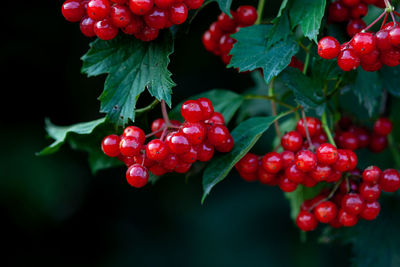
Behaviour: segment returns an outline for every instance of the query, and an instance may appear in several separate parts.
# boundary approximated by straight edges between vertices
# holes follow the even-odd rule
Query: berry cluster
[[[299,184],[308,187],[313,187],[320,182],[336,182],[340,180],[343,173],[352,171],[356,168],[357,162],[357,156],[352,150],[344,149],[338,149],[333,145],[327,142],[326,134],[322,130],[321,123],[319,119],[307,116],[305,124],[303,119],[299,120],[295,130],[288,132],[281,137],[281,145],[284,151],[280,153],[276,152],[270,152],[260,158],[252,153],[245,155],[235,166],[242,178],[248,181],[254,181],[259,180],[262,184],[273,185],[277,185],[285,192],[291,192],[297,189]],[[312,145],[307,140],[307,134],[311,139]]]
[[[330,224],[334,228],[345,227],[351,227],[357,224],[360,218],[366,220],[374,220],[379,214],[381,207],[378,201],[382,191],[387,192],[396,192],[400,187],[400,175],[398,171],[394,169],[387,169],[382,172],[377,166],[370,166],[363,171],[362,174],[358,170],[344,177],[334,188],[331,192],[323,190],[320,194],[313,198],[303,202],[296,220],[297,226],[304,231],[312,231],[317,227],[318,223]]]
[[[371,72],[378,71],[384,65],[391,67],[394,67],[400,64],[400,27],[394,22],[388,22],[390,23],[383,24],[383,26],[378,32],[374,33],[362,31],[355,34],[351,40],[341,45],[334,37],[328,36],[321,39],[318,44],[318,52],[319,56],[325,59],[332,59],[336,58],[338,66],[344,71],[350,71],[356,69],[360,64],[363,70]]]
[[[382,117],[375,121],[372,131],[364,127],[354,125],[351,119],[347,117],[342,117],[338,123],[337,128],[335,132],[335,141],[339,148],[354,150],[364,148],[369,148],[369,150],[373,152],[378,153],[384,150],[388,145],[388,141],[387,137],[391,132],[393,127],[392,123],[388,118]]]
[[[219,113],[214,111],[213,105],[209,99],[205,98],[200,98],[196,100],[189,100],[184,103],[181,108],[181,113],[185,121],[182,125],[179,121],[170,121],[167,117],[163,119],[156,119],[151,126],[152,133],[146,136],[143,130],[135,126],[130,126],[125,128],[121,136],[113,134],[105,137],[102,142],[102,150],[108,156],[113,157],[117,157],[127,165],[126,179],[131,186],[139,188],[147,184],[149,177],[148,171],[157,176],[161,176],[169,172],[186,173],[195,161],[208,162],[213,156],[216,149],[219,152],[227,152],[231,151],[234,145],[234,141],[229,131],[225,125],[224,117]],[[157,137],[145,144],[145,139],[151,136]]]
[[[385,8],[384,0],[338,0],[331,3],[328,8],[328,22],[347,23],[346,31],[351,38],[357,33],[364,29],[367,25],[365,23],[361,18],[367,15],[368,11],[368,5],[371,4],[381,8]]]
[[[257,11],[253,6],[249,6],[241,6],[235,11],[231,11],[232,19],[227,14],[223,13],[220,14],[217,21],[211,24],[208,30],[203,34],[202,39],[203,44],[205,49],[220,57],[225,64],[228,65],[232,56],[228,54],[236,41],[230,35],[237,32],[241,27],[247,27],[252,25],[256,22],[257,18]]]
[[[151,41],[157,38],[159,30],[183,23],[186,19],[188,14],[188,10],[200,8],[205,0],[66,0],[62,6],[62,13],[66,20],[73,22],[80,22],[80,27],[81,31],[85,36],[92,37],[96,36],[103,40],[110,40],[116,37],[120,29],[126,34],[133,35],[138,39],[144,41]]]

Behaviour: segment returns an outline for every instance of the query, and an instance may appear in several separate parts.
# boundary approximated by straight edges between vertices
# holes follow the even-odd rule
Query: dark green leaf
[[[241,123],[233,130],[231,134],[235,142],[235,145],[232,151],[226,154],[215,157],[208,165],[203,174],[203,191],[202,203],[215,185],[223,180],[234,166],[254,145],[261,136],[279,116],[274,117],[257,117],[251,118]]]
[[[292,26],[299,25],[301,28],[305,36],[314,41],[317,42],[317,35],[318,35],[321,23],[324,13],[327,0],[295,0],[293,4],[290,9],[290,15]]]
[[[378,100],[382,93],[382,85],[377,72],[367,72],[359,68],[357,72],[357,77],[355,82],[352,86],[353,93],[358,97],[359,103],[363,105],[366,109],[370,117],[372,116],[380,101]]]
[[[101,107],[100,111],[106,113],[110,121],[124,125],[130,118],[133,122],[135,118],[135,110],[136,102],[141,93],[146,89],[155,97],[159,100],[164,100],[171,106],[171,88],[175,85],[171,78],[171,74],[167,69],[169,62],[169,56],[173,51],[173,40],[170,33],[166,31],[156,41],[148,42],[143,42],[129,36],[120,36],[110,41],[103,41],[99,39],[91,43],[89,51],[82,57],[83,63],[82,72],[86,73],[89,77],[104,74],[108,74],[107,78],[105,82],[104,90],[99,99],[101,102]]]
[[[287,13],[286,8],[281,17],[275,19],[273,27],[271,29],[268,34],[267,41],[268,39],[267,47],[269,47],[273,45],[279,41],[284,39],[288,37],[291,33],[290,29],[290,25],[288,15],[288,11]]]
[[[386,66],[381,69],[379,73],[383,84],[383,86],[388,92],[394,96],[399,97],[400,97],[400,66],[394,67],[386,67]]]
[[[228,90],[219,89],[215,89],[190,97],[190,99],[197,99],[201,97],[205,97],[211,100],[214,106],[214,110],[221,113],[224,116],[226,124],[230,121],[235,113],[239,108],[244,100],[243,96]],[[182,120],[182,117],[180,113],[180,109],[184,101],[175,106],[175,108],[171,110],[169,114],[172,119]]]
[[[335,83],[338,77],[343,74],[343,72],[337,65],[337,64],[336,60],[326,60],[319,57],[313,57],[312,68],[311,66],[312,72],[312,79],[317,80],[321,80],[321,82],[323,82],[329,80],[335,80]]]
[[[267,37],[272,26],[268,25],[256,25],[249,27],[240,29],[238,33],[234,34],[233,38],[237,40],[233,48],[229,54],[233,55],[229,67],[239,68],[240,72],[247,71],[251,71],[260,68],[262,68],[264,75],[264,79],[268,84],[272,78],[276,76],[289,65],[291,58],[298,52],[298,46],[294,38],[290,36],[284,40],[283,39],[267,49]]]
[[[288,1],[289,0],[283,0],[280,7],[278,14],[277,13],[277,18],[279,18],[282,14],[283,10],[286,8]]]
[[[323,100],[323,98],[321,95],[323,85],[320,81],[312,79],[306,76],[298,70],[294,68],[287,68],[280,76],[280,80],[288,86],[294,93],[296,102],[302,106],[307,109],[311,108],[315,109],[320,107]]]

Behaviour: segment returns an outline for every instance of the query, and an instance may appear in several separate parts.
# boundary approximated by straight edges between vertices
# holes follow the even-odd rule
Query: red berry
[[[367,65],[372,65],[378,62],[379,60],[380,53],[379,52],[377,49],[375,49],[370,52],[371,53],[360,55],[360,60],[362,64]]]
[[[366,26],[365,22],[363,20],[359,19],[353,19],[352,21],[351,19],[347,25],[346,30],[349,36],[352,37],[363,30]]]
[[[360,55],[364,55],[369,53],[373,51],[375,48],[375,38],[373,34],[366,32],[358,32],[352,39],[351,43],[353,47],[354,51]]]
[[[149,168],[149,170],[153,175],[157,176],[161,176],[168,172],[169,171],[164,168],[159,164],[156,164],[154,165],[153,166]]]
[[[299,228],[304,231],[310,231],[315,230],[318,224],[318,222],[313,213],[306,211],[300,211],[296,219],[296,223]]]
[[[111,9],[111,8],[110,4],[108,0],[90,0],[87,5],[87,12],[88,16],[94,20],[99,21],[104,19],[108,17],[110,13]]]
[[[350,13],[352,18],[355,19],[359,19],[364,16],[367,15],[368,11],[368,5],[366,3],[362,2],[361,2],[356,5],[357,6],[352,7]]]
[[[202,98],[197,99],[197,101],[200,105],[201,111],[202,109],[203,116],[202,120],[208,120],[212,117],[214,113],[214,109],[211,101],[207,98],[202,97]],[[224,124],[224,123],[225,122],[221,123]]]
[[[358,141],[358,148],[364,148],[368,146],[370,142],[370,134],[366,129],[358,127],[354,127],[349,130],[349,131],[354,133],[355,134]]]
[[[319,56],[325,59],[332,59],[337,57],[340,51],[340,45],[336,38],[329,36],[322,38],[318,43],[318,52]]]
[[[303,183],[305,179],[306,174],[302,171],[297,168],[295,163],[291,165],[285,169],[285,176],[295,183]]]
[[[388,145],[388,143],[387,136],[378,135],[376,134],[372,134],[371,139],[369,146],[369,148],[372,152],[377,153],[378,153],[384,150]]]
[[[350,170],[350,164],[351,166],[350,157],[346,150],[342,149],[338,149],[338,158],[336,162],[332,165],[333,168],[341,172],[345,172]]]
[[[197,150],[193,147],[191,147],[189,151],[185,153],[178,155],[179,159],[184,162],[187,163],[191,164],[195,162],[197,159]]]
[[[128,183],[132,186],[138,188],[144,187],[147,183],[149,178],[148,169],[143,166],[139,164],[133,164],[133,165],[129,167],[126,173],[126,178]]]
[[[358,161],[357,155],[351,150],[346,150],[347,154],[348,154],[350,163],[349,166],[349,171],[351,171],[355,169],[356,169]]]
[[[160,138],[162,134],[161,128],[162,130],[165,126],[165,122],[164,119],[160,118],[159,118],[155,120],[154,120],[151,125],[151,131],[153,132],[157,132],[157,131],[159,132],[154,135],[158,138]]]
[[[327,143],[324,143],[319,146],[316,151],[316,155],[318,162],[329,165],[334,164],[338,158],[338,152],[336,148],[336,147],[331,144]]]
[[[282,191],[287,192],[287,193],[292,192],[296,190],[298,186],[298,184],[291,181],[291,180],[284,176],[281,176],[278,182],[278,185]]]
[[[258,159],[257,155],[251,153],[247,153],[244,157],[235,164],[235,168],[237,169],[239,173],[253,173],[257,172],[258,166]]]
[[[345,195],[342,200],[342,208],[347,212],[353,215],[357,215],[362,211],[364,204],[364,200],[361,195],[360,195],[356,193],[349,193]]]
[[[362,174],[363,180],[366,183],[373,185],[379,183],[382,171],[376,166],[370,166],[364,170]]]
[[[245,27],[253,25],[256,21],[258,16],[257,15],[257,11],[253,6],[245,5],[244,6],[240,6],[236,11],[236,15],[235,18],[240,27]]]
[[[229,53],[233,47],[233,45],[236,41],[232,38],[231,38],[229,34],[225,34],[220,38],[219,45],[219,51],[223,54],[229,54]]]
[[[168,154],[168,156],[162,161],[160,163],[161,166],[168,171],[173,171],[178,163],[178,159],[176,155],[174,154]]]
[[[157,29],[161,29],[165,28],[166,25],[168,20],[168,15],[167,11],[159,8],[153,8],[152,10],[145,15],[144,16],[144,20],[146,24],[150,27]]]
[[[173,153],[178,154],[182,154],[190,151],[191,147],[191,144],[187,136],[184,134],[180,132],[176,132],[172,134],[171,133],[170,137],[166,142],[170,151]]]
[[[122,135],[124,137],[131,136],[135,138],[139,141],[140,144],[144,144],[145,142],[145,134],[143,130],[138,127],[134,126],[129,126],[125,128]]]
[[[392,49],[390,50],[386,50],[381,52],[380,56],[379,60],[380,58],[381,63],[390,67],[394,67],[399,65],[400,63],[400,51]]]
[[[141,32],[144,26],[144,23],[142,18],[143,17],[132,14],[131,15],[130,23],[121,29],[125,34],[132,35],[137,34]]]
[[[360,0],[341,0],[343,4],[349,7],[351,7],[355,6],[360,3]]]
[[[257,173],[258,181],[259,179],[260,183],[268,185],[271,185],[272,182],[277,179],[277,178],[276,174],[273,174],[266,171],[262,168],[258,168]]]
[[[196,123],[189,122],[185,122],[180,130],[180,131],[186,135],[192,145],[197,145],[202,143],[204,139],[206,134],[206,130],[202,123],[194,122]]]
[[[343,22],[348,20],[349,18],[349,11],[347,7],[340,1],[335,1],[330,4],[328,9],[329,19],[334,22]]]
[[[167,9],[173,5],[175,1],[173,0],[154,0],[154,4],[159,8],[163,9]]]
[[[310,137],[312,137],[321,133],[321,123],[319,119],[311,117],[307,117],[306,120],[307,127]],[[306,133],[304,119],[300,119],[297,124],[296,129],[303,137],[307,137]]]
[[[133,157],[134,161],[134,163],[137,163],[142,165],[146,167],[147,168],[149,168],[155,165],[157,163],[154,161],[149,159],[145,153],[144,153]]]
[[[223,143],[215,146],[215,149],[219,152],[225,153],[229,152],[233,149],[234,145],[234,140],[230,134],[229,135],[226,141]]]
[[[203,162],[205,162],[210,161],[214,154],[214,147],[211,145],[207,143],[202,143],[196,147],[197,149],[197,160]]]
[[[218,124],[223,125],[225,124],[225,120],[222,114],[218,112],[214,112],[211,117],[207,120],[206,119],[205,123],[212,124]]]
[[[281,144],[284,149],[287,150],[294,152],[296,152],[301,149],[301,148],[303,144],[303,138],[299,132],[295,131],[291,131],[287,133],[281,138]]]
[[[104,153],[105,154],[110,157],[116,157],[121,154],[120,153],[119,147],[120,141],[121,140],[119,136],[114,134],[105,137],[102,142],[102,149]]]
[[[94,27],[95,21],[89,17],[87,16],[86,16],[81,20],[80,25],[80,29],[83,34],[88,37],[92,37],[96,36],[96,33],[94,31]]]
[[[355,150],[358,148],[358,141],[357,137],[354,133],[350,132],[343,132],[339,137],[339,146],[344,149]]]
[[[378,200],[380,196],[381,192],[381,190],[379,184],[371,185],[366,183],[362,183],[359,188],[360,194],[367,202],[372,202]]]
[[[219,28],[225,32],[230,33],[234,32],[237,25],[233,18],[230,18],[227,14],[223,13],[221,13],[218,18],[218,19],[217,23]]]
[[[341,225],[345,226],[346,227],[351,227],[357,224],[358,220],[358,218],[357,216],[347,212],[345,210],[341,209],[338,213],[338,219]]]
[[[399,26],[395,26],[397,27],[392,28],[389,33],[390,41],[393,46],[399,47],[400,45],[400,28]]]
[[[310,172],[310,176],[316,181],[319,182],[326,181],[330,175],[332,171],[332,168],[328,165],[324,165],[318,164],[315,169]]]
[[[208,130],[207,136],[209,143],[215,146],[221,145],[225,144],[228,140],[230,136],[229,130],[223,125],[212,125]]]
[[[130,23],[131,17],[131,12],[127,6],[119,4],[116,4],[111,7],[111,12],[110,16],[112,23],[116,26],[121,28],[126,26]]]
[[[203,118],[203,113],[200,105],[198,101],[194,100],[189,100],[185,102],[184,102],[181,108],[181,113],[184,119],[189,122],[197,122],[202,120]]]
[[[84,6],[82,2],[78,0],[68,0],[63,3],[62,8],[62,14],[67,21],[74,22],[78,22],[83,18],[85,14],[85,10]]]
[[[169,18],[170,22],[176,25],[182,24],[182,23],[186,21],[188,13],[188,10],[185,4],[183,3],[176,3],[172,5],[169,10]]]
[[[400,187],[400,175],[398,171],[394,169],[387,169],[382,172],[382,173],[379,185],[381,186],[382,191],[389,192],[393,192],[397,191]]]
[[[317,183],[317,181],[316,181],[311,177],[307,175],[304,178],[304,179],[302,183],[303,186],[311,188],[315,186]]]
[[[342,172],[338,171],[339,170],[332,169],[332,170],[329,176],[326,180],[326,182],[331,183],[336,182],[340,180],[342,176]]]
[[[94,24],[94,31],[97,37],[103,40],[109,40],[113,39],[117,36],[118,32],[118,28],[113,25],[110,19],[106,18],[106,19],[98,21]]]
[[[312,171],[316,167],[317,163],[317,159],[314,153],[308,150],[302,150],[298,152],[297,152],[295,156],[295,163],[298,169],[304,172]]]
[[[373,130],[376,134],[385,136],[391,133],[391,132],[393,128],[392,122],[387,118],[383,117],[381,117],[374,123]]]
[[[257,173],[239,173],[240,175],[244,180],[248,182],[252,182],[257,181],[258,178]]]
[[[201,7],[203,5],[204,1],[205,0],[184,0],[184,2],[189,9],[197,9]]]
[[[372,64],[366,64],[362,62],[361,61],[361,65],[360,63],[362,69],[368,72],[375,72],[379,70],[383,67],[383,64],[379,61],[376,62]]]
[[[390,41],[389,32],[391,31],[383,29],[381,30],[379,30],[375,35],[376,43],[376,47],[381,51],[389,50],[392,49],[392,45]]]
[[[322,223],[328,223],[332,221],[336,216],[338,211],[336,206],[333,202],[329,201],[323,201],[316,206],[314,212],[316,219]]]
[[[111,2],[119,4],[124,4],[128,1],[126,0],[111,0]]]
[[[363,210],[360,214],[360,217],[366,220],[375,220],[378,215],[380,211],[380,207],[381,209],[379,202],[375,201],[376,202],[366,203],[366,204]]]
[[[192,165],[193,164],[182,162],[184,161],[178,161],[178,163],[175,168],[174,170],[175,172],[183,174],[184,173],[188,172]]]
[[[141,149],[141,145],[137,139],[131,136],[127,136],[122,138],[119,145],[120,153],[124,156],[132,157],[136,155],[139,155]]]
[[[153,0],[129,0],[129,7],[132,12],[137,15],[143,15],[147,13],[152,10],[153,6]]]
[[[263,157],[261,165],[267,172],[274,173],[278,173],[282,168],[283,162],[280,154],[276,152],[269,152]]]
[[[217,42],[217,40],[215,40],[211,32],[210,31],[206,31],[202,36],[202,41],[203,45],[207,51],[209,51],[217,55],[219,55],[220,54],[219,49],[219,42]],[[219,41],[219,37],[218,40]]]
[[[167,145],[162,141],[159,139],[154,139],[147,144],[146,149],[146,155],[150,160],[161,161],[165,159],[168,155],[169,153]]]
[[[294,160],[295,154],[293,152],[289,151],[284,151],[280,153],[281,155],[282,161],[282,165],[284,169],[285,169],[291,165],[294,164]]]
[[[341,51],[338,56],[337,59],[337,63],[340,68],[344,71],[348,71],[355,70],[360,64],[360,59],[356,53],[352,50],[350,49],[346,49],[342,51]]]

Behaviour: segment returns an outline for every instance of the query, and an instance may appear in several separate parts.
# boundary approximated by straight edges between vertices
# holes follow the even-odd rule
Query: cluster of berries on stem
[[[117,157],[126,164],[128,168],[126,175],[126,179],[131,186],[138,188],[145,186],[149,179],[149,171],[156,176],[160,176],[169,172],[186,173],[196,161],[206,162],[210,160],[216,151],[225,153],[231,151],[234,145],[234,141],[229,131],[225,125],[225,120],[222,114],[214,111],[214,108],[210,100],[206,98],[200,98],[196,100],[189,100],[183,103],[181,110],[181,115],[185,119],[184,124],[174,120],[169,120],[166,110],[165,102],[162,100],[162,108],[163,118],[155,119],[151,126],[152,133],[145,135],[144,131],[138,127],[134,126],[129,126],[125,128],[121,136],[115,134],[107,136],[102,140],[102,150],[108,156],[113,157]],[[146,138],[156,137],[145,144]]]
[[[340,44],[337,39],[331,36],[327,36],[321,39],[318,43],[318,52],[319,56],[325,59],[332,59],[336,58],[338,66],[344,71],[348,71],[355,70],[359,65],[364,70],[370,72],[378,71],[384,65],[391,67],[399,66],[400,62],[400,28],[395,19],[394,14],[400,17],[400,14],[394,11],[390,5],[373,23],[361,31],[355,34],[350,41]],[[374,33],[367,30],[384,17],[384,20],[379,31]],[[390,12],[393,21],[386,23],[387,17]]]
[[[233,47],[233,45],[236,41],[230,35],[237,32],[240,28],[245,27],[252,26],[256,22],[257,18],[257,10],[252,6],[246,6],[241,6],[235,11],[230,11],[232,18],[230,18],[227,14],[223,13],[220,14],[217,21],[211,24],[208,30],[203,34],[202,39],[203,44],[206,50],[211,52],[216,55],[221,57],[222,61],[227,65],[228,65],[232,57],[229,53]]]
[[[73,22],[80,22],[80,27],[81,31],[85,36],[90,37],[96,36],[103,40],[110,40],[115,38],[118,34],[120,28],[124,34],[136,36],[137,39],[144,41],[151,41],[157,38],[161,29],[168,28],[174,25],[182,24],[187,18],[189,10],[200,8],[205,0],[66,0],[62,6],[62,13],[66,20]]]

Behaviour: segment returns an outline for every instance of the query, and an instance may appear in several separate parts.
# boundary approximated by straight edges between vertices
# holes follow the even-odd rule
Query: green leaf
[[[230,121],[235,113],[239,108],[242,104],[244,100],[243,96],[231,91],[222,89],[214,89],[197,95],[191,96],[190,99],[197,99],[201,97],[205,97],[211,100],[213,104],[215,111],[220,112],[224,116],[226,124]],[[171,110],[169,114],[172,119],[182,120],[182,115],[181,117],[180,111],[182,104],[185,102],[183,101],[174,107],[176,108]]]
[[[171,78],[171,74],[167,68],[170,61],[169,56],[173,51],[173,40],[170,33],[167,31],[156,40],[151,42],[143,42],[129,36],[125,36],[121,35],[110,41],[103,41],[99,39],[91,43],[89,51],[82,57],[83,63],[82,72],[87,74],[89,77],[108,73],[105,83],[103,92],[99,98],[101,102],[101,107],[100,111],[106,113],[111,122],[125,125],[128,121],[128,119],[135,120],[135,110],[136,102],[142,92],[147,89],[151,95],[155,97],[159,100],[165,100],[168,105],[171,105],[171,99],[172,87],[175,85]]]
[[[317,35],[318,35],[325,9],[326,4],[327,0],[295,0],[293,4],[290,9],[290,16],[293,28],[296,25],[300,25],[301,28],[305,36],[314,41],[317,42]]]
[[[400,66],[394,67],[388,67],[384,66],[379,72],[383,85],[383,86],[388,92],[394,96],[399,97],[400,97]]]
[[[295,101],[300,105],[307,109],[315,109],[320,108],[324,99],[321,95],[323,85],[321,84],[319,80],[312,79],[306,76],[298,70],[294,68],[287,68],[280,76],[280,80],[288,87],[292,90],[295,96]]]
[[[230,13],[231,3],[232,5],[232,0],[206,0],[203,5],[208,4],[210,2],[217,2],[219,7],[221,11],[225,13],[231,17],[232,17]]]
[[[382,85],[379,76],[377,72],[367,72],[359,68],[357,72],[357,75],[355,83],[352,86],[353,93],[358,97],[359,103],[363,105],[366,109],[370,117],[372,116],[380,101],[378,101],[382,93]]]
[[[279,18],[282,14],[283,10],[286,8],[288,1],[289,0],[283,0],[280,7],[278,14],[277,13],[277,18]]]
[[[287,10],[285,8],[285,10],[280,17],[274,20],[274,24],[270,31],[269,31],[267,39],[268,40],[267,47],[269,47],[273,45],[279,41],[287,38],[291,33],[290,28],[290,24]]]
[[[226,177],[237,162],[250,150],[265,131],[270,127],[273,122],[283,115],[278,116],[264,117],[257,117],[251,118],[241,123],[233,130],[231,134],[235,142],[235,146],[231,152],[215,157],[208,165],[203,174],[203,191],[202,203],[215,185],[220,182]]]
[[[232,35],[233,38],[237,40],[230,53],[233,56],[228,67],[238,68],[241,72],[246,71],[251,71],[260,68],[262,68],[264,75],[264,79],[268,84],[272,78],[276,76],[289,65],[291,59],[298,51],[298,46],[295,40],[292,36],[278,42],[272,46],[267,48],[267,37],[272,26],[268,25],[256,25],[240,29],[236,34]]]

